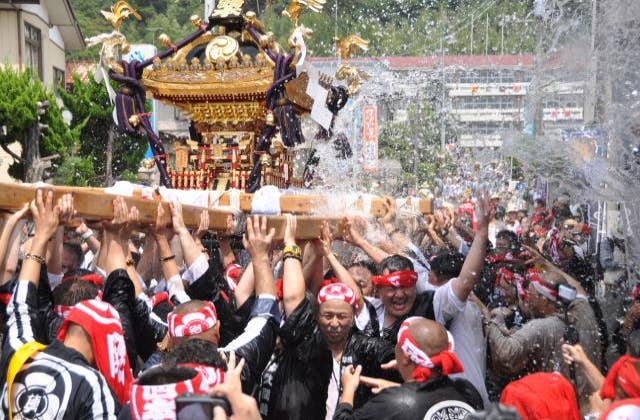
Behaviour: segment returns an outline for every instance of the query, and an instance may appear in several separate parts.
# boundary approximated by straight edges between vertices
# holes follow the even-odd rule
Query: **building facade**
[[[86,46],[83,37],[69,0],[39,0],[0,2],[0,66],[9,65],[18,71],[23,71],[28,69],[48,87],[52,89],[59,83],[65,83],[66,63],[65,55],[67,51],[82,49]],[[0,181],[9,182],[13,180],[8,174],[8,169],[14,159],[4,150],[0,150]],[[16,142],[8,146],[18,156],[21,152],[21,145]]]
[[[0,62],[3,66],[6,62],[18,70],[31,69],[37,77],[47,85],[52,87],[57,83],[65,80],[65,52],[85,48],[83,37],[69,0],[36,0],[25,2],[18,1],[0,2]]]

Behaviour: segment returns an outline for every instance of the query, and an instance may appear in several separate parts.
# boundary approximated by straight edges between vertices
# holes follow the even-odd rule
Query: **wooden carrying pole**
[[[282,213],[301,214],[312,214],[323,208],[327,208],[329,197],[318,195],[280,195],[280,208]],[[371,201],[370,216],[375,217],[381,217],[385,215],[384,199],[380,197],[373,197]],[[248,193],[240,193],[239,198],[239,206],[240,210],[246,213],[250,213],[252,208],[252,199],[253,195]],[[418,206],[419,212],[425,214],[433,214],[433,204],[431,200],[426,198],[411,198],[411,200],[419,200]],[[222,206],[229,206],[231,203],[231,196],[227,191],[218,199],[218,204]],[[355,202],[354,209],[359,210],[364,210],[364,200],[361,198]]]
[[[42,188],[54,190],[54,199],[58,199],[64,194],[71,193],[74,198],[74,205],[78,216],[90,221],[103,220],[109,220],[113,218],[113,206],[112,202],[116,195],[109,194],[98,188],[92,188],[57,186],[46,186]],[[30,184],[0,183],[0,209],[14,211],[20,209],[27,203],[34,199],[37,186]],[[320,236],[321,222],[325,220],[329,222],[332,227],[340,231],[341,218],[302,215],[297,217],[297,239],[314,239]],[[158,202],[162,202],[165,212],[170,213],[169,203],[158,199],[154,201],[136,197],[124,197],[129,207],[136,206],[140,213],[139,220],[140,224],[147,225],[155,222]],[[229,210],[215,209],[209,209],[209,229],[224,232],[227,228],[227,216],[233,213]],[[183,219],[188,228],[198,228],[203,208],[189,205],[183,205]],[[276,239],[282,239],[283,230],[286,218],[282,216],[267,216],[269,229],[273,227],[276,231]]]

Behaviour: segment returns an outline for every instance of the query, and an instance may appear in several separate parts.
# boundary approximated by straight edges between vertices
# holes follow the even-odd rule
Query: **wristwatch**
[[[298,245],[294,244],[290,244],[292,245],[286,244],[283,250],[283,260],[286,260],[288,258],[295,258],[299,260],[301,260],[302,256],[302,251],[301,249]]]

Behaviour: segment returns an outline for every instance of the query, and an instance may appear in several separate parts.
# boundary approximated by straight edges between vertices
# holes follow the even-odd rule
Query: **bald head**
[[[408,333],[413,339],[420,350],[424,352],[427,356],[433,356],[447,350],[449,346],[449,342],[447,332],[441,324],[421,317],[415,317],[406,321],[408,324]],[[413,373],[416,365],[411,359],[410,355],[403,350],[401,341],[396,344],[395,353],[398,370],[405,381],[410,381],[413,377]]]
[[[421,350],[422,350],[429,356],[435,355],[448,348],[448,337],[445,328],[440,324],[434,321],[423,318],[417,318],[419,319],[412,320],[409,325],[409,331],[411,335],[415,340]]]
[[[172,313],[179,315],[195,312],[203,308],[207,304],[203,301],[199,300],[192,300],[178,305],[173,309]]]

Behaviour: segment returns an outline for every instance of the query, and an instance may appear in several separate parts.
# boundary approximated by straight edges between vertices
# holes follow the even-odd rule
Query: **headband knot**
[[[64,341],[67,334],[70,323],[78,324],[88,334],[91,340],[91,345],[96,365],[114,392],[119,401],[123,404],[128,400],[130,387],[133,380],[133,376],[127,354],[125,341],[120,318],[117,311],[109,303],[96,299],[81,301],[71,308],[60,326],[57,337],[60,341]]]
[[[454,348],[454,339],[447,330],[448,341],[448,345],[447,349],[429,357],[418,345],[415,339],[411,334],[409,329],[411,321],[420,317],[409,317],[402,323],[398,332],[398,344],[403,352],[416,366],[412,373],[413,378],[418,382],[424,382],[428,380],[432,373],[432,369],[437,367],[441,370],[442,374],[446,376],[457,373],[463,372],[463,367],[460,361],[453,352]]]

